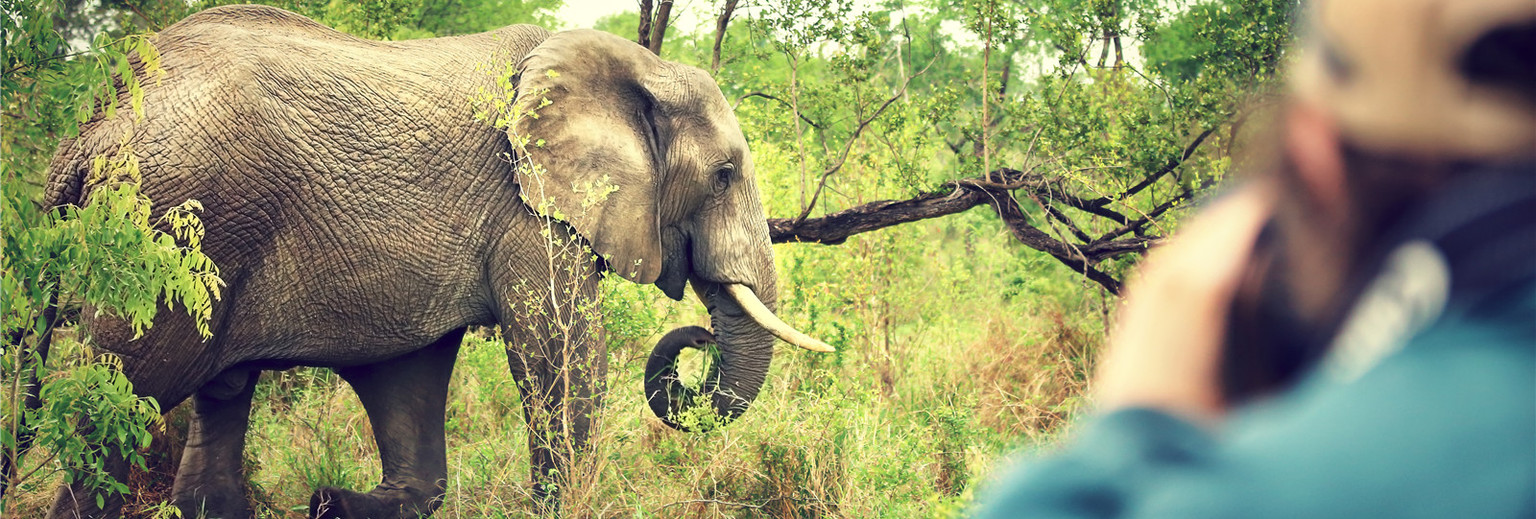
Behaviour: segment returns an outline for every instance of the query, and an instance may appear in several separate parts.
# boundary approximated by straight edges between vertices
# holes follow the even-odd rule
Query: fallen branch
[[[768,220],[771,238],[774,243],[801,242],[834,245],[843,243],[848,237],[891,226],[958,213],[986,202],[985,191],[961,187],[949,193],[929,193],[905,200],[888,200],[869,203],[820,217],[800,220],[793,218],[776,218]]]
[[[1125,254],[1142,252],[1155,243],[1158,237],[1136,236],[1069,243],[1058,239],[1028,223],[1027,218],[1008,191],[1020,189],[1055,200],[1076,199],[1065,195],[1051,181],[1004,168],[993,172],[990,177],[999,181],[988,181],[985,176],[950,182],[951,191],[924,193],[909,199],[872,202],[815,218],[774,218],[767,221],[773,243],[814,243],[836,245],[855,235],[897,225],[959,213],[981,205],[992,207],[1016,239],[1030,248],[1048,253],[1067,266],[1115,294],[1120,291],[1120,281],[1095,267],[1102,261]]]
[[[1157,243],[1161,237],[1147,234],[1147,227],[1155,225],[1158,218],[1216,183],[1215,177],[1205,179],[1193,189],[1185,189],[1134,219],[1107,207],[1117,202],[1133,210],[1140,211],[1126,202],[1177,169],[1193,156],[1216,129],[1212,128],[1199,133],[1179,154],[1135,184],[1116,194],[1086,199],[1068,192],[1061,184],[1066,177],[1048,177],[1011,168],[992,169],[981,176],[948,182],[949,191],[924,193],[909,199],[876,201],[815,218],[807,218],[816,201],[805,205],[797,218],[768,219],[771,240],[775,243],[801,242],[834,245],[843,243],[848,237],[896,225],[954,214],[984,204],[993,208],[1016,239],[1031,248],[1044,252],[1115,294],[1119,293],[1120,281],[1096,267],[1102,261],[1126,254],[1141,253]],[[1021,190],[1040,205],[1048,222],[1064,224],[1079,244],[1070,242],[1064,237],[1059,239],[1029,223],[1014,194]],[[1093,239],[1073,222],[1069,215],[1047,202],[1053,202],[1114,222],[1118,227]],[[822,175],[817,194],[825,187],[827,177],[843,164],[841,158],[838,164]],[[874,117],[860,123],[859,130],[880,114],[877,110]]]

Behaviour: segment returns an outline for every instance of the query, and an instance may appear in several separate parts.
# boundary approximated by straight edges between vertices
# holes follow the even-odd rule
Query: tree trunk
[[[721,13],[717,19],[717,23],[711,63],[711,71],[714,72],[718,71],[721,59],[721,49],[723,40],[734,10],[737,6],[738,0],[726,0],[726,1]]]
[[[651,34],[647,47],[655,54],[659,56],[661,51],[670,16],[670,11],[673,4],[673,0],[661,0],[656,10],[655,18],[651,23]]]
[[[652,0],[639,0],[639,18],[638,33],[636,42],[643,47],[649,48],[651,25],[653,6]]]

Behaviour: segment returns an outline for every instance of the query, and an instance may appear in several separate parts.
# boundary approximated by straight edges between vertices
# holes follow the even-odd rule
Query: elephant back
[[[234,5],[200,11],[158,33],[153,39],[163,73],[143,83],[146,117],[120,116],[109,119],[100,111],[81,127],[79,136],[62,142],[53,160],[44,201],[47,207],[82,203],[89,192],[86,183],[94,157],[113,155],[126,142],[144,165],[146,193],[160,205],[198,196],[197,186],[208,186],[208,175],[231,174],[231,170],[327,173],[323,169],[295,163],[322,161],[337,154],[357,154],[339,139],[346,135],[405,135],[409,140],[426,141],[446,136],[401,129],[405,125],[451,129],[460,136],[476,126],[469,100],[479,92],[494,87],[497,70],[515,64],[550,33],[536,26],[516,25],[474,35],[393,42],[362,39],[334,30],[295,13],[267,6]],[[264,147],[262,156],[229,157],[229,151],[240,145]],[[119,114],[129,114],[129,94],[119,81]],[[145,72],[137,54],[128,56],[136,75]],[[443,142],[416,142],[422,150],[443,147]]]
[[[120,91],[118,116],[87,121],[77,138],[62,143],[52,162],[45,202],[50,207],[87,201],[93,159],[129,149],[138,160],[143,192],[159,211],[190,199],[199,200],[206,233],[201,245],[226,282],[226,302],[215,308],[217,343],[255,359],[272,352],[250,345],[311,344],[306,362],[323,364],[345,356],[335,348],[367,349],[379,355],[397,354],[441,336],[449,329],[485,319],[483,307],[460,303],[479,297],[485,261],[477,256],[494,237],[486,230],[521,207],[505,156],[511,150],[503,133],[476,119],[472,99],[481,91],[496,92],[498,74],[508,70],[549,34],[536,26],[513,26],[475,35],[396,42],[369,41],[342,34],[291,13],[265,7],[235,6],[204,11],[158,33],[153,40],[163,73],[143,81],[143,117],[130,111],[128,94]]]

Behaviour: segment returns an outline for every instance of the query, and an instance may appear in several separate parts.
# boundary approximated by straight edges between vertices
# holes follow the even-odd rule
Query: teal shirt
[[[1319,371],[1284,396],[1237,412],[1215,433],[1151,408],[1121,410],[1099,417],[1053,456],[1025,461],[991,487],[976,511],[979,518],[1353,518],[1536,518],[1536,287],[1525,283],[1518,291],[1458,315],[1448,315],[1352,380],[1337,380]]]

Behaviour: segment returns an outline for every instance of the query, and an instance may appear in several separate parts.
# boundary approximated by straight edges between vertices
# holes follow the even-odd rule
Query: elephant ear
[[[661,107],[655,92],[668,92],[667,64],[639,45],[611,34],[592,30],[575,30],[553,34],[522,60],[516,92],[515,114],[507,132],[519,154],[518,180],[523,201],[540,214],[567,222],[586,240],[612,271],[640,284],[653,283],[661,273],[662,264],[658,198],[666,151],[662,142]]]

